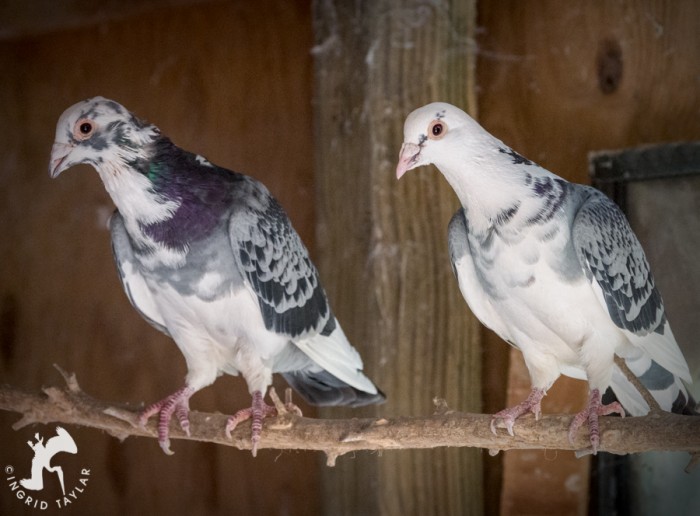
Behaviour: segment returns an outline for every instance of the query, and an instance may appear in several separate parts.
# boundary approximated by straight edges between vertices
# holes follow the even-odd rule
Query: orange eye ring
[[[76,139],[81,141],[89,139],[93,134],[95,130],[95,123],[91,119],[84,118],[77,121],[74,127],[73,134]]]
[[[442,120],[438,119],[431,122],[428,128],[428,138],[434,140],[438,140],[444,137],[448,129],[446,124]]]

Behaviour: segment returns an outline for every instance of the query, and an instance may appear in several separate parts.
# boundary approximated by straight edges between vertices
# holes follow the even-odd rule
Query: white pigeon
[[[601,396],[610,387],[624,408],[632,415],[646,414],[650,407],[614,362],[615,354],[623,359],[664,410],[692,411],[694,403],[681,380],[691,382],[688,366],[674,338],[644,253],[622,212],[610,199],[592,187],[570,183],[523,157],[489,133],[463,111],[448,103],[431,103],[412,112],[405,121],[403,143],[396,172],[399,179],[410,169],[433,163],[440,170],[462,203],[449,224],[449,252],[460,290],[473,313],[485,325],[523,353],[533,388],[526,401],[493,415],[491,429],[501,420],[512,436],[515,419],[530,411],[539,417],[541,399],[560,374],[588,381],[590,390],[586,408],[574,418],[568,434],[572,441],[579,427],[587,420],[594,454],[600,443],[598,416],[616,412],[625,415],[618,402],[603,404]]]
[[[277,412],[263,401],[274,372],[279,372],[310,404],[359,406],[384,401],[384,396],[363,373],[360,354],[352,347],[331,310],[317,272],[285,212],[262,184],[247,176],[221,168],[174,145],[158,128],[137,118],[117,102],[97,96],[69,107],[58,121],[49,169],[52,178],[76,164],[84,163],[95,167],[117,209],[110,222],[113,252],[123,286],[132,305],[150,324],[173,338],[186,359],[188,371],[184,387],[146,409],[141,415],[141,424],[158,412],[158,436],[164,452],[171,454],[167,432],[173,413],[189,436],[189,398],[223,373],[245,377],[253,404],[230,418],[225,429],[227,436],[239,422],[251,417],[253,456],[258,448],[263,418]]]

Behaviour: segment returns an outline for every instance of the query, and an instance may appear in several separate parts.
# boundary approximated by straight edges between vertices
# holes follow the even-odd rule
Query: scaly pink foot
[[[513,427],[516,419],[528,412],[532,412],[535,416],[536,420],[541,416],[541,401],[547,392],[543,389],[537,388],[533,388],[530,393],[527,399],[514,407],[507,408],[493,415],[490,424],[491,431],[497,435],[496,426],[497,420],[502,420],[505,425],[509,435],[514,436]]]
[[[575,416],[570,426],[568,434],[569,441],[573,444],[576,435],[579,429],[586,420],[588,422],[591,444],[594,456],[597,453],[600,441],[598,417],[614,413],[618,413],[624,418],[625,412],[622,406],[618,402],[614,402],[607,405],[602,405],[601,395],[599,389],[594,389],[590,391],[588,402],[586,408]]]
[[[173,413],[176,416],[183,431],[189,436],[190,434],[190,425],[188,417],[189,411],[189,398],[196,392],[191,387],[185,386],[169,396],[149,406],[139,414],[139,423],[143,428],[151,416],[157,413],[159,414],[157,428],[159,445],[168,456],[173,454],[170,448],[169,431],[169,426]]]
[[[231,439],[231,433],[239,423],[251,419],[251,431],[252,455],[255,457],[257,453],[257,449],[261,436],[263,418],[279,415],[277,409],[273,406],[267,405],[264,401],[263,394],[259,391],[252,392],[252,407],[240,410],[228,419],[225,429],[225,433],[227,438]],[[301,416],[301,410],[289,401],[284,405],[289,411]]]

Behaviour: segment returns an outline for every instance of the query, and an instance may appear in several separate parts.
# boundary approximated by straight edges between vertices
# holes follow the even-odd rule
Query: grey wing
[[[469,252],[468,231],[463,209],[459,209],[453,216],[448,226],[448,244],[449,254],[453,272],[458,280],[459,278],[458,272],[455,263],[462,257]]]
[[[599,287],[603,302],[613,322],[620,328],[640,336],[654,332],[663,333],[666,321],[662,299],[655,283],[642,247],[621,210],[608,198],[603,194],[591,189],[591,195],[583,202],[574,219],[572,229],[573,243],[580,262],[588,279]]]
[[[138,268],[131,242],[126,230],[123,218],[116,210],[110,220],[110,226],[113,254],[122,285],[128,298],[132,305],[146,321],[154,327],[169,336],[169,334],[162,316],[154,300],[151,292],[144,278]]]
[[[494,290],[493,285],[475,265],[470,244],[466,211],[461,207],[453,216],[448,227],[448,245],[451,264],[461,292],[464,298],[474,315],[486,326],[497,333],[502,339],[514,346],[514,342],[507,327],[492,303],[490,297]]]
[[[330,334],[335,327],[335,319],[331,314],[325,293],[320,283],[318,272],[308,256],[308,252],[280,205],[267,192],[262,199],[232,213],[229,223],[229,233],[234,254],[242,274],[257,297],[266,328],[293,338],[317,333]]]

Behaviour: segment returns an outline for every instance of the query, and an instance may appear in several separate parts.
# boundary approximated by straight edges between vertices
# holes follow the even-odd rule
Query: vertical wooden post
[[[427,414],[433,411],[432,397],[445,398],[451,408],[466,411],[481,410],[481,330],[459,293],[447,257],[446,227],[459,202],[436,170],[416,170],[397,183],[394,170],[403,134],[403,121],[410,111],[430,101],[445,100],[474,112],[474,1],[448,1],[436,3],[383,0],[316,0],[313,10],[315,29],[315,146],[317,194],[317,261],[335,312],[349,337],[363,355],[367,372],[389,396],[385,405],[360,411],[325,410],[326,418],[371,413],[393,415]],[[377,455],[363,454],[339,459],[336,467],[324,470],[324,503],[327,514],[479,514],[482,510],[482,463],[480,450],[439,449],[428,451],[395,451]]]

